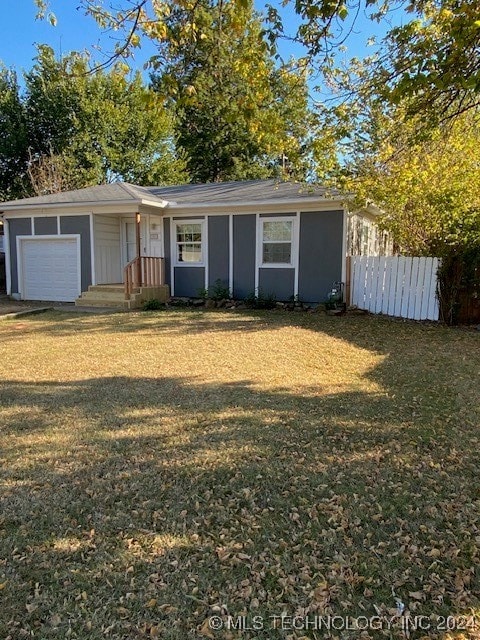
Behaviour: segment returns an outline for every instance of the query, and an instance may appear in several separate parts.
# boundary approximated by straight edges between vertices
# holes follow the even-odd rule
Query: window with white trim
[[[189,264],[187,265],[203,264],[204,257],[203,256],[204,252],[203,245],[204,236],[203,229],[204,225],[203,221],[193,222],[175,222],[175,251],[176,249],[175,261],[177,265]]]
[[[267,220],[262,220],[262,226],[261,230],[262,238],[262,265],[268,265],[273,264],[292,265],[293,232],[293,227],[294,221],[290,219],[284,220]]]

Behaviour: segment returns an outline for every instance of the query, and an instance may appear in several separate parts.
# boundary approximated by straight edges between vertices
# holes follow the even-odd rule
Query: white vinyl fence
[[[380,313],[391,316],[420,320],[439,320],[439,307],[436,293],[437,289],[437,272],[439,264],[439,258],[421,257],[390,257],[352,256],[350,266],[350,304],[373,313]]]

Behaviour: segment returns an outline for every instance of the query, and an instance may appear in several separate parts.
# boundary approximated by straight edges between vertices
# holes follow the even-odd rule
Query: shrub
[[[208,289],[204,288],[199,290],[199,297],[203,299],[207,299],[208,298],[217,301],[225,299],[230,299],[230,291],[228,286],[221,279],[217,279],[212,287]]]
[[[276,305],[276,299],[275,295],[271,293],[265,295],[260,289],[257,295],[253,292],[248,295],[244,300],[246,306],[250,308],[261,309],[273,309]]]
[[[160,301],[161,300],[155,299],[149,299],[144,302],[142,309],[144,311],[153,311],[163,309],[165,308],[165,304]]]

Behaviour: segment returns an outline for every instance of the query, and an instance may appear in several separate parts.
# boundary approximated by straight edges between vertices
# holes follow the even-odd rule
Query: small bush
[[[163,309],[165,308],[165,304],[160,301],[161,300],[155,299],[150,299],[146,301],[145,301],[142,308],[143,311],[154,311],[158,310]]]
[[[248,308],[263,309],[273,309],[276,305],[276,299],[275,295],[271,293],[265,295],[260,289],[257,296],[253,291],[246,297],[244,301]]]
[[[199,297],[203,299],[211,299],[217,301],[225,299],[227,300],[231,298],[229,287],[221,279],[217,279],[212,287],[208,289],[204,288],[199,290]]]

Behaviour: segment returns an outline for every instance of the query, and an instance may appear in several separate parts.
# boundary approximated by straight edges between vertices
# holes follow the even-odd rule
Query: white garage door
[[[48,239],[40,238],[38,239],[24,239],[20,241],[21,278],[23,286],[21,293],[24,300],[68,301],[73,301],[80,295],[79,248],[76,238],[70,238]]]

